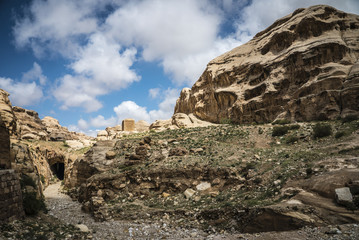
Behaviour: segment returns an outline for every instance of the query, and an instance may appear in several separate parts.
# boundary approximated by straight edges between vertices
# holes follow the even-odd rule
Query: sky
[[[72,131],[77,131],[96,136],[96,131],[120,124],[124,118],[133,118],[137,121],[144,120],[150,123],[162,119],[169,119],[173,114],[175,104],[182,88],[192,86],[198,79],[210,60],[248,41],[258,32],[271,25],[276,20],[292,12],[297,8],[320,4],[326,4],[347,12],[359,14],[359,0],[192,0],[4,0],[0,0],[0,87],[10,93],[10,99],[13,105],[37,111],[40,117],[51,116],[59,120],[60,124],[67,127]]]

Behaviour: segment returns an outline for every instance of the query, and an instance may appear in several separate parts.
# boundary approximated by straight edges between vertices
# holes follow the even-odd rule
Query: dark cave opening
[[[54,175],[56,175],[59,180],[63,180],[64,178],[64,163],[56,163],[51,166],[51,169]]]

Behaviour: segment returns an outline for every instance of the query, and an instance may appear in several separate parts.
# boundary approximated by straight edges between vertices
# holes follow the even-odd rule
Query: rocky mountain
[[[291,14],[280,19],[263,31],[256,34],[254,38],[247,43],[232,50],[212,60],[200,78],[192,87],[183,89],[175,107],[175,113],[192,114],[200,119],[216,123],[229,120],[236,123],[269,122],[278,118],[296,121],[303,121],[331,119],[348,115],[359,114],[359,16],[343,12],[329,6],[319,5],[304,9],[299,9]]]

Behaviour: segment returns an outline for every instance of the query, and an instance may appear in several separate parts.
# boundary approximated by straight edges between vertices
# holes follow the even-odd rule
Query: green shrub
[[[346,135],[346,132],[344,131],[337,131],[335,135],[335,138],[338,139]]]
[[[36,184],[32,178],[27,175],[23,174],[21,177],[20,184],[22,189],[23,188],[26,186],[31,186],[35,188],[37,187]]]
[[[35,215],[41,210],[46,210],[46,207],[43,199],[37,199],[36,194],[36,192],[26,192],[24,193],[23,194],[23,206],[24,210],[27,215]]]
[[[329,124],[325,124],[317,123],[313,128],[313,135],[314,139],[326,137],[331,135],[332,134],[332,130],[330,125]]]
[[[351,122],[359,119],[359,117],[356,115],[348,115],[340,120],[342,120],[342,123]]]
[[[288,132],[289,128],[286,126],[276,126],[273,128],[272,135],[273,136],[282,136],[286,134]]]
[[[300,125],[298,124],[295,124],[287,126],[289,127],[289,130],[296,130],[300,128]]]
[[[224,118],[220,120],[220,124],[232,124],[232,120],[230,119]]]
[[[272,121],[272,125],[283,125],[288,124],[292,121],[285,119],[279,119],[277,120],[273,122]]]
[[[286,143],[289,144],[293,143],[298,141],[299,139],[297,136],[293,135],[290,136],[286,139]]]

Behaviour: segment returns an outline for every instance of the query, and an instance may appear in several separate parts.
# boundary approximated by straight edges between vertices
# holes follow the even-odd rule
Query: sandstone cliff
[[[211,61],[202,75],[191,89],[187,88],[183,89],[175,107],[175,113],[193,114],[200,119],[218,123],[229,120],[236,123],[266,122],[281,118],[299,121],[306,121],[322,119],[333,119],[351,114],[359,115],[359,16],[342,12],[328,6],[319,5],[304,9],[299,9],[289,15],[278,20],[269,27],[256,35],[251,41],[220,56]]]

